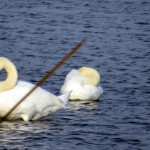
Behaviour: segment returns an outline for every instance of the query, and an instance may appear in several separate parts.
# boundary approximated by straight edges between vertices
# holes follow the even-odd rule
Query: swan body
[[[69,72],[66,77],[63,85],[62,86],[60,91],[62,94],[72,90],[72,92],[69,99],[72,100],[96,100],[100,98],[100,96],[103,92],[103,90],[99,83],[100,83],[100,74],[95,69],[87,67],[82,67],[77,70],[78,69],[74,69]]]
[[[8,117],[7,119],[10,120],[23,119],[24,121],[35,120],[39,119],[46,116],[54,113],[58,110],[62,108],[64,108],[68,101],[71,92],[69,92],[58,97],[54,95],[39,87],[36,90],[22,102]],[[0,57],[0,69],[4,68],[8,74],[8,75],[5,81],[0,82],[0,117],[3,117],[18,101],[32,89],[35,85],[28,82],[22,81],[17,81],[17,71],[12,62],[11,62],[7,59],[3,57]],[[15,83],[13,87],[11,82],[9,86],[9,83],[11,81]],[[14,72],[14,74],[10,75],[11,72]],[[5,85],[7,86],[7,90],[6,91]],[[11,75],[11,80],[9,79],[10,77]]]

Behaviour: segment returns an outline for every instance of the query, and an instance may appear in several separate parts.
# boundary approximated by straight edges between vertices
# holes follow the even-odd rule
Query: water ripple
[[[66,109],[60,111],[53,115],[38,121],[27,122],[27,123],[21,121],[13,122],[5,122],[0,125],[0,149],[50,149],[61,150],[80,149],[84,150],[91,149],[130,149],[134,150],[141,149],[149,149],[149,137],[148,133],[150,128],[149,115],[150,104],[149,99],[150,80],[149,76],[150,72],[150,54],[149,50],[150,46],[150,27],[149,18],[150,14],[149,7],[150,3],[149,0],[130,1],[126,0],[122,1],[118,0],[111,1],[107,0],[83,1],[75,0],[67,1],[65,0],[61,1],[37,0],[28,1],[11,0],[13,1],[3,0],[0,6],[0,56],[5,56],[12,60],[17,67],[20,79],[35,83],[50,69],[83,38],[87,38],[84,46],[47,81],[42,87],[59,96],[59,91],[67,73],[73,68],[77,68],[81,66],[88,66],[96,68],[101,74],[101,84],[104,90],[104,94],[99,101],[90,102],[70,101]],[[2,71],[0,75],[1,80],[5,79],[6,72]]]

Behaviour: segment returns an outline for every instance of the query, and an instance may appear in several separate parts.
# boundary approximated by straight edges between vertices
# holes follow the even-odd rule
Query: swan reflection
[[[86,109],[91,110],[95,109],[99,106],[100,102],[98,100],[96,101],[83,101],[77,100],[79,101],[76,100],[74,101],[69,101],[69,104],[67,105],[67,109],[72,110]]]

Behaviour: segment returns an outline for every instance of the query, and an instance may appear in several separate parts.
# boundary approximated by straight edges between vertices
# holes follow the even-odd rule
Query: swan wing
[[[46,115],[47,114],[52,114],[50,113],[58,110],[55,108],[64,108],[65,104],[61,99],[54,95],[39,87],[29,96],[27,97],[25,101],[24,101],[14,110],[12,114],[11,114],[14,119],[14,115],[15,117],[19,117],[18,113],[19,114],[22,114],[22,118],[25,120],[31,120],[31,118],[38,118]],[[34,85],[30,83],[23,81],[19,81],[15,88],[14,88],[11,90],[3,92],[0,93],[0,116],[2,116],[10,110],[13,106],[17,104],[18,101],[24,96],[32,89]],[[38,113],[39,117],[35,117]],[[52,106],[53,107],[54,107],[52,110],[50,110]],[[49,108],[48,111],[46,111],[46,108]],[[42,113],[45,109],[45,111],[42,115]],[[56,107],[53,106],[58,106]],[[68,96],[69,98],[69,95]]]
[[[66,91],[72,89],[72,94],[71,92],[70,100],[95,100],[99,99],[100,96],[103,92],[103,90],[101,86],[95,87],[97,86],[93,86],[87,85],[86,86],[77,84],[72,84],[74,85],[70,85],[63,90],[67,90],[64,92],[68,92]]]
[[[72,69],[67,75],[65,79],[65,82],[67,82],[71,79],[76,76],[79,76],[78,70],[74,69]]]
[[[61,85],[60,93],[63,93],[61,94],[74,90],[76,88],[80,87],[82,83],[82,77],[79,75],[77,70],[74,69],[70,72],[69,73],[66,77],[64,82],[62,86]]]
[[[39,113],[33,118],[31,119],[33,120],[37,120],[37,119],[45,117],[54,113],[58,110],[62,108],[58,106],[51,106],[46,108],[41,112]],[[62,95],[58,96],[59,99],[63,106],[65,107],[68,102],[70,95],[72,91],[68,92]]]
[[[50,115],[53,114],[60,109],[62,109],[58,106],[51,106],[53,107],[49,107],[45,108],[42,112],[36,114],[32,119],[33,120],[37,120]]]

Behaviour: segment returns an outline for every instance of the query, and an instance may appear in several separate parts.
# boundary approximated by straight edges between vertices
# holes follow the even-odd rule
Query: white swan
[[[62,108],[64,108],[68,101],[70,94],[70,92],[67,93],[63,95],[57,97],[54,95],[39,87],[35,90],[35,91],[22,102],[8,117],[7,119],[10,120],[14,120],[22,118],[24,121],[35,120],[44,117],[53,113]],[[5,69],[8,75],[5,81],[0,82],[0,117],[3,117],[20,99],[34,87],[34,85],[28,82],[22,81],[17,81],[18,77],[16,68],[13,63],[6,58],[2,57],[0,57],[0,70]]]
[[[61,88],[60,92],[63,93],[65,93],[72,90],[72,92],[69,99],[72,100],[95,100],[99,99],[100,95],[103,93],[103,90],[101,86],[99,85],[100,81],[100,75],[97,70],[94,69],[89,67],[82,67],[78,69],[79,70],[74,69],[69,72],[65,79],[64,83]]]

